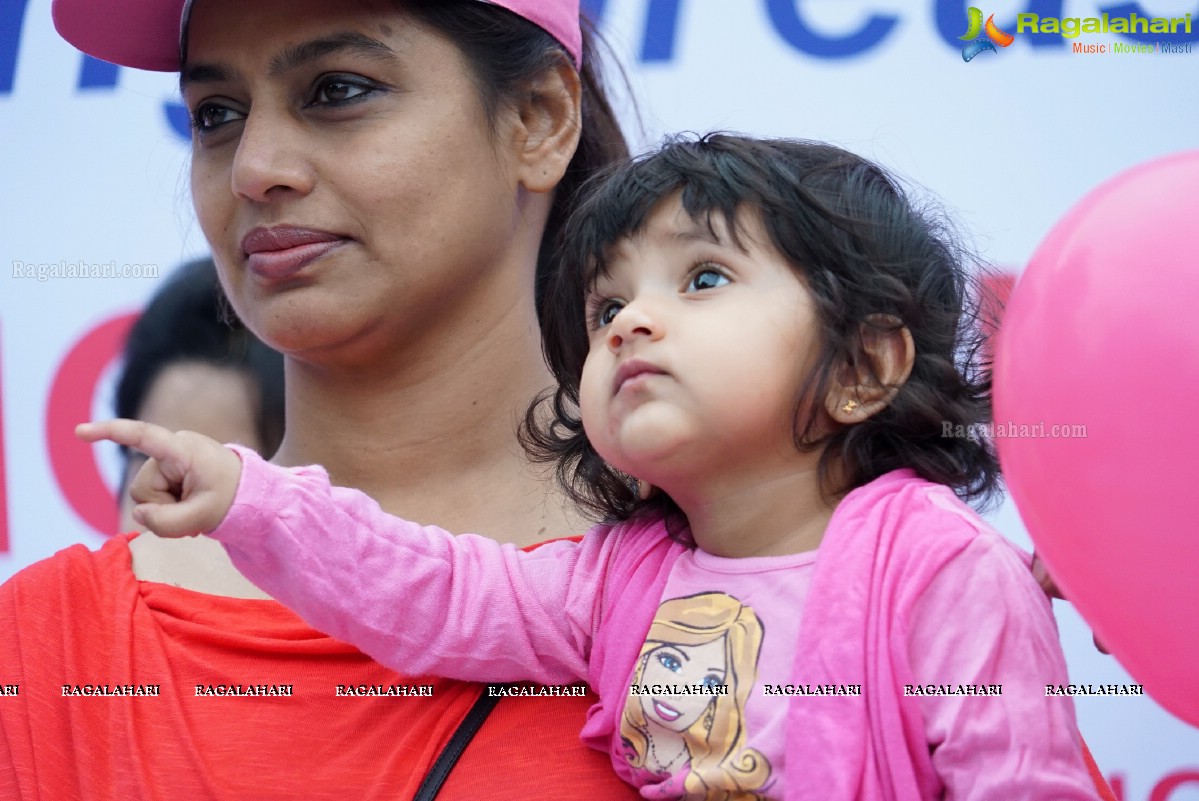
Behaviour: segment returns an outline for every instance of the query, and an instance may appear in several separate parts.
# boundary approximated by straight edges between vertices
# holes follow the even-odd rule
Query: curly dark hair
[[[521,440],[534,461],[552,464],[567,494],[584,509],[607,521],[623,520],[644,509],[680,521],[681,512],[666,495],[640,501],[628,477],[606,464],[586,438],[578,409],[580,376],[590,347],[584,297],[599,275],[606,274],[612,247],[640,231],[660,201],[677,196],[691,219],[712,229],[716,218],[723,220],[739,248],[746,213],[758,214],[774,248],[787,260],[813,296],[820,324],[820,353],[795,405],[794,445],[803,451],[824,448],[818,467],[825,495],[837,496],[897,468],[910,468],[925,479],[951,487],[962,499],[983,507],[1001,491],[999,464],[989,438],[959,434],[975,431],[991,417],[991,372],[985,348],[989,327],[981,317],[985,270],[966,267],[971,261],[943,213],[934,204],[917,205],[893,177],[876,164],[835,146],[811,141],[757,139],[727,134],[670,138],[658,151],[606,171],[594,180],[560,236],[557,268],[546,288],[542,318],[544,356],[559,385],[535,400],[521,426]],[[858,424],[831,426],[822,404],[839,370],[847,366],[880,381],[863,341],[863,331],[894,331],[906,327],[915,343],[915,359],[908,379],[896,388],[888,406]]]

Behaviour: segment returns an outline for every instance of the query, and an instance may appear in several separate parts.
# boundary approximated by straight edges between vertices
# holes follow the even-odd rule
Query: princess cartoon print
[[[771,777],[770,763],[760,751],[746,746],[745,705],[755,682],[764,628],[754,611],[732,596],[714,591],[663,601],[658,608],[633,673],[632,684],[642,689],[628,697],[620,726],[631,766],[654,773],[682,775],[686,798],[729,799],[755,799]]]

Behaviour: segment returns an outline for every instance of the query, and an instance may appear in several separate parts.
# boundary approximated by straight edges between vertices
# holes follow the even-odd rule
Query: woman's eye
[[[661,665],[672,672],[678,672],[681,668],[681,661],[673,655],[668,653],[658,654],[658,660]]]
[[[314,94],[312,105],[326,104],[334,105],[359,98],[374,91],[374,87],[345,79],[329,79],[319,83]]]
[[[706,687],[720,687],[723,683],[721,677],[715,674],[709,674],[703,678],[702,684]]]
[[[239,118],[243,115],[228,107],[211,103],[200,104],[193,113],[192,118],[193,127],[201,131],[209,131]]]
[[[723,274],[716,269],[706,268],[694,273],[687,286],[687,291],[700,291],[715,288],[729,283],[729,279]]]

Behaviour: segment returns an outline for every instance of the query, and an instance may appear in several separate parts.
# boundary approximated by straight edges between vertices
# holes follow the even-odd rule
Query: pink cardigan
[[[579,543],[552,543],[528,554],[472,534],[455,536],[386,515],[362,493],[330,486],[321,468],[277,469],[239,448],[245,466],[235,505],[213,536],[224,543],[236,566],[257,584],[318,628],[405,672],[490,681],[530,680],[553,685],[586,679],[600,694],[581,733],[585,743],[610,753],[616,772],[632,782],[631,770],[621,756],[619,727],[630,674],[674,562],[687,547],[669,538],[660,520],[640,519],[593,530]],[[826,801],[902,801],[940,797],[940,784],[933,767],[918,698],[903,696],[902,686],[915,683],[910,665],[908,627],[919,599],[943,567],[968,547],[986,525],[947,490],[904,470],[892,472],[848,494],[836,508],[818,552],[815,575],[803,610],[794,676],[803,684],[862,684],[864,694],[789,705],[784,784],[787,798]],[[1052,758],[1064,764],[1059,799],[1095,798],[1079,753],[1062,754],[1062,732],[1043,733],[1021,728],[1025,751],[1038,755],[1056,743]],[[1044,683],[1064,680],[1065,671],[1047,603],[1030,578],[1029,602],[1043,606],[1047,619],[1030,623],[1043,642],[1047,626],[1057,653],[1040,656],[1054,667]],[[1058,719],[1078,742],[1069,698]]]

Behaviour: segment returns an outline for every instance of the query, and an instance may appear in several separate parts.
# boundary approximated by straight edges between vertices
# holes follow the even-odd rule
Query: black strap
[[[500,699],[500,694],[491,692],[491,687],[501,687],[506,685],[487,685],[459,725],[450,739],[433,764],[412,801],[433,801],[464,751]]]

